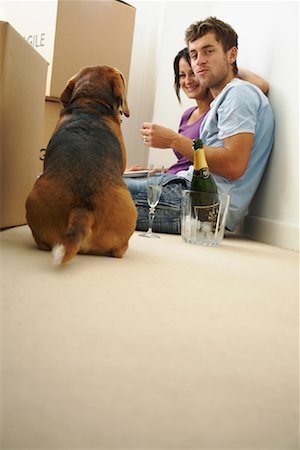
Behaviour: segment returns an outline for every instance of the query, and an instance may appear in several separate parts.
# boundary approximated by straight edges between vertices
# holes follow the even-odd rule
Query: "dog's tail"
[[[84,208],[74,208],[71,212],[69,217],[69,221],[67,229],[61,241],[54,246],[52,250],[53,261],[55,265],[63,264],[67,262],[73,258],[84,244],[84,242],[88,237],[91,232],[92,227],[94,222],[94,216],[93,212]]]

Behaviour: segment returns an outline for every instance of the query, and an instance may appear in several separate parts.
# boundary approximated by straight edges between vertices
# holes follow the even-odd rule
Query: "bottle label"
[[[216,202],[210,205],[194,205],[194,217],[201,222],[208,222],[212,224],[212,229],[214,230],[216,226],[218,214],[219,212],[219,202]]]

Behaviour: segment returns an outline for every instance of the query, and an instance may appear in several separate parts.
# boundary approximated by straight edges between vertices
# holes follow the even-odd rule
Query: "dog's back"
[[[69,119],[63,122],[53,135],[49,142],[45,156],[43,177],[48,177],[60,175],[59,180],[59,184],[64,184],[66,189],[70,189],[79,196],[82,202],[89,204],[90,199],[100,187],[110,179],[115,182],[119,181],[122,174],[122,155],[119,141],[110,128],[100,117],[102,107],[100,107],[98,114],[94,112],[82,112],[77,108],[65,108],[62,114],[69,114]]]

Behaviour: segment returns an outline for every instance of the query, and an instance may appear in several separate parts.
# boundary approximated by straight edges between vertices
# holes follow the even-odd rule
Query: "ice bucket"
[[[197,198],[199,198],[199,192],[189,190],[185,190],[182,192],[181,215],[181,235],[183,240],[188,243],[207,246],[216,246],[220,244],[224,237],[225,226],[230,200],[230,195],[221,193],[218,193],[218,196],[216,200],[216,194],[205,193],[201,193],[201,199],[202,203],[197,202]]]

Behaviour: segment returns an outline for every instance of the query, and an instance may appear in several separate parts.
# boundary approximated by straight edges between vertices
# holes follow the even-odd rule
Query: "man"
[[[263,175],[274,140],[274,117],[267,97],[254,85],[237,78],[237,54],[238,40],[237,35],[231,26],[213,17],[194,23],[186,30],[185,39],[188,46],[191,59],[191,66],[201,85],[209,89],[214,99],[211,104],[211,108],[200,129],[200,136],[204,143],[204,149],[209,168],[213,175],[219,191],[230,194],[231,200],[228,218],[226,225],[229,230],[233,231],[244,216]],[[185,173],[177,173],[189,180],[192,176],[192,167]]]
[[[227,229],[233,232],[244,216],[263,175],[273,143],[274,135],[274,120],[271,108],[267,98],[262,91],[253,84],[239,79],[236,61],[237,55],[237,34],[229,25],[213,17],[209,17],[205,20],[194,23],[186,31],[185,37],[191,59],[191,66],[200,83],[210,91],[214,99],[210,105],[211,109],[206,116],[200,128],[200,136],[204,143],[207,162],[216,182],[219,192],[230,194],[231,201],[226,222]],[[174,175],[166,174],[162,196],[157,208],[153,227],[154,231],[163,232],[180,233],[180,206],[182,189],[189,189],[193,171],[192,164],[188,170],[180,170]],[[170,147],[175,149],[187,158],[193,160],[192,138],[173,132],[166,146],[161,143],[162,135],[157,136],[158,125],[154,128],[145,127],[141,130],[145,145],[163,148]],[[146,181],[128,178],[126,181],[138,209],[137,229],[147,229],[148,215]],[[257,76],[252,76],[253,82],[259,85]],[[160,144],[155,143],[159,138]]]

